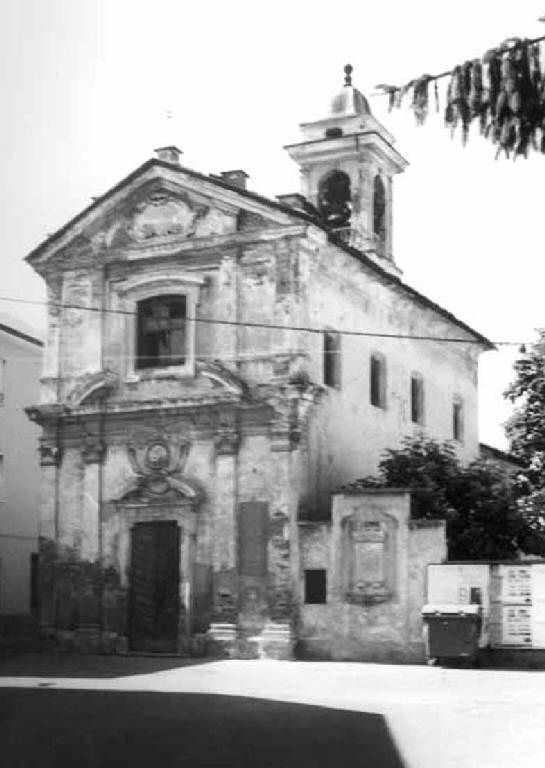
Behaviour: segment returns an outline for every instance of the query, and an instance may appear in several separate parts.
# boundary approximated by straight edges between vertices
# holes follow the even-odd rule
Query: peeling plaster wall
[[[319,409],[315,409],[310,430],[309,445],[316,509],[327,507],[329,491],[355,478],[375,473],[379,459],[385,449],[397,447],[403,437],[423,431],[438,441],[452,440],[452,405],[455,394],[463,399],[464,419],[463,441],[453,443],[461,459],[466,462],[478,457],[477,382],[477,345],[469,343],[438,343],[418,340],[356,336],[342,336],[341,341],[341,384],[339,389],[328,387]],[[306,258],[310,326],[368,332],[463,338],[463,331],[450,325],[443,317],[405,297],[400,290],[376,278],[354,259],[331,246],[317,246],[313,258]],[[385,356],[387,371],[386,408],[379,408],[370,404],[370,355],[377,352]],[[423,426],[411,422],[410,379],[412,372],[420,373],[424,380],[425,416]],[[323,343],[320,335],[314,335],[307,340],[310,374],[315,381],[323,381]]]
[[[69,405],[63,418],[47,424],[43,442],[41,536],[43,625],[60,627],[69,646],[77,629],[80,649],[96,647],[84,633],[101,626],[101,649],[126,649],[130,571],[130,527],[137,519],[175,519],[182,529],[180,580],[180,635],[205,632],[211,623],[236,624],[247,640],[272,620],[302,628],[305,642],[316,635],[324,653],[340,658],[360,658],[359,636],[387,639],[396,653],[407,640],[407,613],[412,586],[409,578],[399,583],[399,600],[369,611],[343,601],[335,578],[330,582],[326,606],[302,605],[304,567],[331,568],[343,545],[337,528],[298,526],[299,512],[328,511],[331,491],[340,484],[375,471],[380,454],[414,429],[409,415],[410,373],[417,370],[426,380],[426,431],[440,439],[450,438],[452,393],[464,398],[465,441],[459,448],[462,459],[476,456],[476,356],[470,348],[421,342],[342,337],[341,390],[325,388],[319,401],[311,406],[308,382],[323,384],[322,335],[284,326],[448,335],[461,332],[433,311],[420,306],[325,239],[316,229],[292,225],[279,235],[270,221],[239,217],[249,229],[239,235],[221,212],[219,231],[202,232],[192,241],[170,231],[169,219],[161,214],[134,231],[125,221],[129,205],[110,213],[104,233],[95,225],[89,245],[83,236],[46,270],[51,303],[41,402]],[[134,370],[136,331],[134,312],[146,283],[174,293],[186,291],[196,320],[224,320],[228,323],[195,322],[194,353],[185,371]],[[126,500],[147,475],[136,469],[128,454],[128,443],[148,444],[153,435],[190,441],[190,449],[181,474],[198,492],[199,500],[147,505]],[[388,362],[387,409],[369,406],[369,354],[381,350]],[[405,512],[399,512],[398,560],[407,562],[411,534]],[[183,200],[174,226],[193,221]],[[92,392],[93,376],[111,373],[103,389]],[[218,360],[225,375],[219,380],[211,369]],[[418,554],[414,554],[415,581],[420,579]],[[338,644],[331,632],[341,626]],[[300,415],[309,406],[310,422]],[[247,560],[246,572],[240,570],[241,558]],[[375,653],[369,640],[366,652]]]

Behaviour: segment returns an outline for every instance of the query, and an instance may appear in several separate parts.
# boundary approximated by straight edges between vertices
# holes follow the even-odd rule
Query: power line
[[[458,337],[445,337],[428,335],[410,334],[341,329],[329,327],[318,328],[309,326],[234,320],[215,318],[187,316],[186,320],[198,323],[227,326],[311,333],[321,335],[325,333],[333,333],[344,336],[410,340],[419,341],[429,341],[445,343],[456,343],[475,344],[482,346],[483,342],[478,340]],[[98,313],[105,313],[137,317],[139,313],[131,310],[85,306],[72,303],[52,302],[12,297],[0,296],[0,301],[52,307],[62,309],[74,309]],[[490,342],[496,346],[519,346],[528,342],[502,340]]]

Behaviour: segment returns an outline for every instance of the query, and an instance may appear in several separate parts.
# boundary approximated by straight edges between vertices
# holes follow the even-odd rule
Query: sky
[[[43,282],[23,261],[26,253],[152,155],[155,147],[174,142],[183,150],[182,165],[207,173],[242,167],[250,176],[249,188],[268,197],[299,190],[298,169],[281,147],[299,140],[298,124],[326,115],[332,95],[343,85],[343,64],[352,63],[354,84],[368,97],[374,115],[396,136],[396,147],[411,165],[394,183],[394,254],[406,281],[492,340],[533,341],[536,328],[544,326],[543,187],[545,157],[534,153],[526,160],[495,159],[495,148],[473,131],[466,148],[444,128],[441,115],[432,114],[424,127],[418,127],[408,108],[388,113],[384,97],[375,92],[376,83],[400,84],[426,73],[433,74],[480,55],[510,37],[535,37],[545,34],[545,0],[520,3],[458,0],[451,4],[423,0],[370,2],[307,0],[199,0],[1,0],[0,11],[0,97],[4,119],[0,123],[0,296],[41,301],[46,297]],[[517,346],[482,355],[480,373],[480,440],[504,449],[507,445],[502,425],[511,411],[502,394],[511,379]],[[44,307],[0,301],[1,307],[43,331]]]

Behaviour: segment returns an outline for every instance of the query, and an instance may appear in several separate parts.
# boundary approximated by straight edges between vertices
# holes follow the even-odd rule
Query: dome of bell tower
[[[369,115],[371,112],[368,101],[362,93],[356,88],[352,86],[352,81],[351,74],[353,70],[352,65],[348,64],[344,67],[345,77],[344,88],[335,94],[330,103],[330,107],[329,112],[331,116],[339,117],[359,115]]]

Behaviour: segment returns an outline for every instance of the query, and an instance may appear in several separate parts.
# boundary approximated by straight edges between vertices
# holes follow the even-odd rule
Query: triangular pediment
[[[285,226],[296,222],[298,217],[276,203],[193,171],[155,161],[149,161],[129,177],[105,194],[34,250],[26,259],[38,270],[51,259],[79,261],[109,253],[116,255],[120,250],[144,248],[162,241],[184,242],[206,238],[228,237],[244,231]]]

